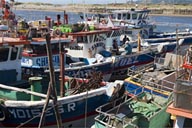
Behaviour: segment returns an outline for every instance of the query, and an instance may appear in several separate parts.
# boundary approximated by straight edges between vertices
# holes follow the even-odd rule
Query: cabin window
[[[118,20],[121,20],[121,13],[118,13]]]
[[[19,57],[17,58],[21,59],[22,57],[22,48],[19,48]]]
[[[77,43],[82,42],[83,42],[83,37],[77,37]]]
[[[87,36],[82,37],[84,36],[79,36],[81,37],[77,37],[77,43],[83,43],[81,42],[85,43],[89,43],[88,42]]]
[[[7,61],[8,59],[9,52],[9,48],[0,48],[0,62]]]
[[[98,41],[98,35],[95,35],[94,42]]]
[[[141,20],[142,18],[142,13],[139,13],[139,18],[137,19]]]
[[[51,45],[52,52],[58,52],[59,50],[59,43],[56,43]]]
[[[132,14],[132,18],[133,20],[137,19],[137,14],[135,13]]]
[[[18,48],[16,47],[12,47],[11,53],[11,57],[10,60],[16,60],[18,51]]]
[[[125,21],[126,17],[126,13],[123,13],[123,18]]]
[[[88,39],[87,36],[84,36],[83,38],[83,42],[86,43],[88,43]]]
[[[129,12],[128,14],[127,12],[127,20],[130,20],[130,16],[131,17]]]
[[[148,13],[144,13],[143,15],[143,19],[147,19],[148,15]]]
[[[90,42],[94,42],[93,41],[94,36],[90,35],[89,38]]]
[[[33,51],[33,53],[38,54],[46,54],[46,45],[45,44],[43,45],[31,45],[31,47]]]

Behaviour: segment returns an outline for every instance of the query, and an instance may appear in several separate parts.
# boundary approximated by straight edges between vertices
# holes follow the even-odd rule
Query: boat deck
[[[170,114],[184,117],[192,119],[192,110],[183,109],[181,108],[177,108],[173,106],[173,103],[169,105],[166,111],[169,113],[172,113]]]
[[[130,99],[115,107],[113,107],[109,110],[106,112],[102,112],[101,111],[100,116],[96,117],[96,120],[100,120],[98,122],[105,124],[106,124],[111,127],[122,127],[129,126],[140,127],[144,127],[149,126],[150,122],[148,121],[155,116],[159,112],[165,107],[168,101],[168,99],[160,96],[154,95],[152,95],[148,93],[141,93],[140,96]],[[105,110],[106,105],[105,107],[104,107],[99,110]]]

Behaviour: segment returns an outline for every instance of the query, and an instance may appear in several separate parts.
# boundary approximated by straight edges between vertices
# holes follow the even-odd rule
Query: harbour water
[[[188,29],[186,28],[192,29],[192,18],[190,17],[170,16],[151,16],[151,22],[155,24],[156,24],[156,30],[154,31],[161,32],[173,32],[177,29],[176,28],[179,30],[183,30]],[[27,21],[34,20],[45,19],[45,16],[50,16],[53,20],[57,20],[56,19],[57,14],[60,14],[62,18],[63,14],[63,12],[49,11],[42,11],[24,10],[15,10],[16,15],[26,19]],[[68,12],[69,18],[69,23],[75,23],[82,20],[80,17],[80,13],[72,13]]]

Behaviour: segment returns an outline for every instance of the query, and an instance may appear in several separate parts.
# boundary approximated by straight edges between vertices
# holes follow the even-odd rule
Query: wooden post
[[[61,127],[62,125],[62,123],[58,108],[57,101],[57,97],[56,86],[55,77],[53,64],[52,59],[52,53],[51,46],[50,41],[51,43],[51,37],[49,33],[47,33],[45,38],[46,38],[47,45],[46,46],[48,58],[49,66],[50,73],[49,71],[50,77],[50,81],[52,92],[53,97],[53,101],[54,109],[56,117],[58,127]]]
[[[65,84],[64,73],[65,75],[64,71],[64,67],[65,69],[64,64],[64,54],[62,46],[60,42],[59,41],[59,45],[60,57],[60,97],[63,97],[65,93],[64,86]]]
[[[140,35],[140,31],[138,34],[138,47],[137,45],[138,49],[138,52],[141,51],[141,44]]]
[[[40,120],[38,128],[41,128],[44,124],[45,117],[45,113],[49,103],[50,97],[52,90],[50,82],[49,83],[49,87],[47,93],[46,103],[44,105],[43,111],[42,111]]]

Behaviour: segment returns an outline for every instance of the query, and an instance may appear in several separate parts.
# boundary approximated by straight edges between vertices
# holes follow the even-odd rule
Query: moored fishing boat
[[[113,11],[110,13],[111,19],[114,24],[114,25],[127,26],[127,30],[126,28],[123,35],[122,36],[122,40],[125,35],[126,35],[129,40],[132,41],[136,41],[138,33],[140,33],[142,38],[148,38],[153,35],[154,27],[155,29],[155,24],[151,22],[149,15],[150,11],[150,10],[145,8],[143,9],[133,9],[133,8],[129,10],[117,10]]]
[[[143,89],[148,92],[151,92],[152,89],[156,95],[160,95],[164,97],[168,97],[173,91],[174,85],[175,87],[176,77],[175,77],[177,65],[181,65],[175,60],[180,59],[181,61],[182,57],[180,54],[180,56],[172,53],[167,53],[165,57],[166,58],[156,58],[156,59],[155,63],[148,65],[137,67],[133,67],[128,69],[128,77],[124,80],[124,84],[126,88],[127,93],[131,95],[134,93],[138,94],[143,91],[141,90]]]
[[[85,78],[87,73],[88,76],[92,70],[99,71],[103,73],[103,76],[105,80],[109,80],[112,70],[112,59],[110,58],[96,58],[96,55],[99,56],[99,53],[103,51],[106,53],[108,52],[105,49],[105,42],[106,38],[104,37],[112,30],[94,30],[96,31],[79,32],[73,33],[69,33],[67,34],[67,38],[62,37],[56,38],[52,38],[51,41],[53,53],[53,60],[56,72],[59,72],[55,74],[57,75],[59,73],[61,52],[62,53],[63,59],[63,64],[65,68],[65,75],[78,77]],[[46,48],[46,44],[45,39],[39,38],[32,38],[31,43],[30,45],[26,45],[24,48],[22,60],[23,73],[25,74],[34,75],[34,74],[43,76],[44,72],[44,71],[48,69],[48,61],[45,49]],[[63,52],[67,51],[67,53]],[[60,49],[59,47],[60,44]]]
[[[168,126],[170,117],[170,114],[166,113],[166,109],[168,105],[172,100],[171,95],[167,98],[156,95],[155,94],[155,93],[142,92],[137,95],[133,97],[128,99],[124,97],[115,101],[111,103],[108,103],[97,108],[96,111],[98,112],[98,116],[95,119],[95,124],[91,127],[98,128],[106,128],[104,127],[113,128],[117,128],[115,127],[122,128],[134,128],[132,127],[138,128],[147,127],[149,128],[164,127]]]
[[[0,125],[2,127],[18,127],[22,126],[29,127],[37,127],[39,124],[40,119],[43,108],[46,103],[46,102],[45,98],[48,96],[40,92],[38,93],[41,98],[40,98],[36,96],[32,99],[30,94],[22,94],[22,95],[13,91],[7,90],[5,89],[1,89],[1,94],[0,115],[1,116]],[[64,97],[58,98],[59,114],[60,114],[63,125],[63,126],[70,127],[82,127],[89,126],[91,122],[87,122],[88,124],[81,123],[87,121],[94,117],[95,113],[95,108],[109,101],[115,89],[115,84],[111,83],[112,84],[107,84],[107,85],[97,89],[91,90],[87,92],[82,92],[77,94],[71,95]],[[53,126],[57,125],[57,122],[55,118],[54,109],[54,105],[52,101],[53,100],[51,100],[48,105],[47,111],[45,113],[45,122],[43,126]],[[34,86],[41,86],[39,83],[39,78],[35,77],[30,80],[34,79],[38,83],[33,82]],[[14,100],[7,97],[7,96],[3,95],[4,92],[8,95],[12,95],[16,93]],[[19,88],[17,88],[18,90],[22,91],[25,89]],[[1,84],[1,88],[4,86],[2,85]],[[83,86],[87,86],[89,85],[85,85]],[[40,91],[39,89],[36,90]],[[33,99],[33,101],[29,101],[32,100]]]
[[[131,41],[136,41],[138,33],[140,33],[142,38],[148,38],[153,35],[153,30],[155,27],[154,23],[151,22],[149,16],[150,10],[145,8],[143,9],[136,9],[132,8],[132,9],[121,10],[117,10],[111,11],[106,14],[97,14],[88,19],[88,24],[96,24],[101,23],[99,24],[105,25],[109,23],[110,21],[112,22],[114,26],[122,26],[124,27],[124,31],[121,36],[121,40],[123,43],[123,39],[125,36]]]

